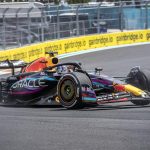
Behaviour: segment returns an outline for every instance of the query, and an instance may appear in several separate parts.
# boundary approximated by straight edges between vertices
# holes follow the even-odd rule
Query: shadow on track
[[[130,109],[145,108],[150,108],[150,105],[144,106],[139,106],[131,104],[127,105],[121,105],[117,106],[107,105],[100,105],[96,107],[87,107],[80,109],[74,109],[74,111],[99,111],[104,110],[102,111],[107,110],[115,110],[119,109],[117,110],[122,109]],[[72,112],[71,108],[70,110],[67,109],[60,106],[60,108],[54,110],[54,109],[50,111],[70,111],[71,110]],[[50,106],[49,108],[51,108]]]
[[[8,104],[6,105],[0,104],[0,107],[5,107],[18,108],[36,108],[34,109],[39,108],[62,108],[62,106],[60,105],[14,105]]]
[[[75,111],[95,111],[106,110],[110,110],[125,109],[129,109],[144,108],[150,108],[150,105],[144,106],[139,106],[131,104],[121,105],[110,105],[106,104],[108,105],[99,105],[94,107],[90,106],[80,109],[75,109]],[[69,111],[72,109],[69,110],[65,108],[60,105],[27,105],[29,106],[25,105],[4,105],[0,104],[1,107],[5,107],[20,108],[30,108],[37,109],[41,108],[39,109],[48,108],[57,108],[54,110],[54,109],[50,111]]]
[[[146,107],[150,108],[150,105],[144,106],[139,106],[131,104],[127,104],[129,105],[121,105],[117,106],[107,105],[100,105],[96,107],[89,107],[79,110],[82,111],[88,111],[86,110],[91,111],[106,110],[110,110],[125,109],[129,109],[144,108],[148,108]]]

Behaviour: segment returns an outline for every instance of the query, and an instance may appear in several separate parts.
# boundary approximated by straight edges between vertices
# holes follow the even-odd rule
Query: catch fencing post
[[[120,20],[120,30],[123,31],[123,8],[124,2],[119,2],[121,3],[120,6],[120,18],[119,16]]]
[[[76,10],[76,22],[77,32],[77,36],[79,36],[79,16],[78,12],[80,7],[80,5],[79,5]]]
[[[41,10],[41,40],[43,43],[44,39],[44,26],[43,28],[44,24],[44,19],[45,21],[44,17],[45,17],[44,11],[44,7],[42,7]]]
[[[32,11],[33,7],[29,8],[29,9],[27,13],[28,23],[28,44],[31,44],[31,26],[30,13]]]
[[[150,2],[150,1],[147,1],[145,4],[145,12],[146,10],[145,19],[145,29],[148,29],[149,23],[148,17],[149,19],[148,12],[148,5]]]
[[[60,25],[59,12],[59,6],[57,6],[57,32],[56,30],[57,34],[57,39],[60,39]]]
[[[18,8],[16,12],[16,28],[17,38],[17,42],[18,46],[21,46],[21,40],[20,41],[19,36],[21,38],[19,32],[19,25],[18,14],[21,9],[22,8]]]
[[[97,19],[97,32],[100,33],[100,19],[101,21],[100,17],[100,12],[101,14],[100,9],[101,4],[102,6],[102,1],[98,6],[98,10]]]
[[[5,15],[9,8],[6,8],[3,13],[3,34],[4,32],[3,37],[3,48],[6,49],[6,22],[5,18],[6,20]]]

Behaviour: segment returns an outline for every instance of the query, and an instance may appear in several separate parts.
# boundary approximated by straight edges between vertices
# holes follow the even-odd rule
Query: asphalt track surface
[[[141,107],[133,105],[129,102],[125,102],[123,103],[102,105],[96,108],[87,108],[80,110],[69,110],[59,107],[14,107],[0,107],[0,150],[150,150],[150,106]],[[112,75],[126,75],[131,67],[137,65],[148,68],[150,68],[150,45],[145,45],[141,46],[136,46],[96,52],[68,58],[62,60],[62,62],[71,61],[78,61],[82,62],[86,69],[90,70],[95,67],[99,66],[104,68],[104,73]]]

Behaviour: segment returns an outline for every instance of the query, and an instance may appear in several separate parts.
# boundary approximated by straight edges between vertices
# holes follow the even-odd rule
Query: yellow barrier
[[[29,46],[26,46],[18,48],[8,50],[0,51],[0,61],[7,60],[5,59],[10,59],[23,60],[27,62],[30,62],[37,58],[44,56],[46,51],[54,51],[59,53],[57,54],[61,54],[73,52],[90,49],[118,45],[131,44],[133,43],[146,42],[150,41],[150,30],[140,30],[136,31],[122,32],[103,34],[94,35],[84,36],[78,37],[65,39],[53,41],[49,41],[37,44],[33,44]]]

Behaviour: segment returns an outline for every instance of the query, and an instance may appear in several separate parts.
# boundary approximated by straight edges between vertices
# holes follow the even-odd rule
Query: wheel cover
[[[66,102],[70,102],[74,99],[76,94],[76,90],[74,82],[72,80],[66,79],[68,80],[64,80],[61,85],[60,92],[61,90],[60,94],[61,92],[61,97],[65,103],[66,100]]]

